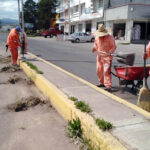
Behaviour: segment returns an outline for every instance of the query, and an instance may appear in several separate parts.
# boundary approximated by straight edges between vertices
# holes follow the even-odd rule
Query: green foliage
[[[50,18],[55,18],[56,12],[55,14],[56,4],[56,0],[40,0],[40,2],[38,4],[38,20],[39,28],[43,28],[48,29],[50,26]]]
[[[30,67],[30,68],[34,70],[39,74],[43,74],[43,72],[39,70],[38,69],[36,66],[31,63],[27,61],[24,62]]]
[[[78,101],[79,100],[75,97],[69,97],[70,100],[74,101]]]
[[[82,133],[81,122],[79,118],[75,119],[73,119],[73,120],[68,122],[68,129],[67,129],[69,137],[74,138],[81,138],[82,137]]]
[[[38,13],[37,4],[32,0],[26,0],[25,4],[24,5],[24,17],[25,23],[32,23],[34,26],[35,29],[37,25],[37,17]]]
[[[88,104],[84,103],[86,102],[80,101],[76,101],[75,104],[76,108],[80,109],[82,112],[87,112],[88,113],[92,111]]]
[[[108,130],[113,128],[113,125],[109,122],[108,122],[103,119],[101,119],[97,118],[96,120],[96,124],[100,127],[99,128],[103,130],[103,131]]]

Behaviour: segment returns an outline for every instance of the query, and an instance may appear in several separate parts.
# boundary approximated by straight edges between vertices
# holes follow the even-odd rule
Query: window
[[[78,6],[79,5],[75,6],[75,12],[78,12]]]
[[[99,0],[98,2],[98,6],[99,8],[103,7],[103,0]]]

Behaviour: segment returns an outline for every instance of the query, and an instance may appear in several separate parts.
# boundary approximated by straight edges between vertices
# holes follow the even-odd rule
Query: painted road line
[[[97,87],[91,83],[71,73],[51,63],[31,53],[28,54],[33,55],[31,56],[35,57],[39,60],[40,60],[49,65],[61,71],[74,78],[85,84],[94,89],[97,91],[98,91],[103,94],[118,102],[123,104],[132,109],[133,109],[143,115],[149,119],[150,119],[150,113],[133,104],[128,102],[128,101],[115,95],[112,95],[114,94],[108,92],[103,89]]]

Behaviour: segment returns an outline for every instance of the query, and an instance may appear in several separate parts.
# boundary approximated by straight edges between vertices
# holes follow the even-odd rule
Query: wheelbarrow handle
[[[122,58],[125,58],[122,56],[120,56],[117,54],[108,53],[103,51],[98,51],[101,53],[106,55],[111,56]]]

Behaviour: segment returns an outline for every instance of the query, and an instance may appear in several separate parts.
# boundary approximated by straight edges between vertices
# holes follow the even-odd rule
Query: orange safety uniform
[[[150,56],[150,41],[146,48],[147,58],[146,58],[147,60]]]
[[[7,40],[7,44],[9,49],[11,53],[12,59],[12,64],[15,64],[13,65],[17,64],[18,54],[18,46],[22,46],[21,45],[19,41],[19,34],[15,28],[13,29],[12,29],[8,36]]]
[[[108,35],[105,36],[101,37],[97,37],[96,36],[94,45],[93,50],[93,52],[97,51],[97,74],[99,81],[99,82],[101,85],[105,85],[105,87],[110,88],[111,88],[112,85],[111,68],[113,56],[110,55],[113,54],[116,49],[116,46],[115,41],[113,37],[114,36]],[[104,53],[100,52],[103,51]],[[108,54],[103,54],[106,53]]]

